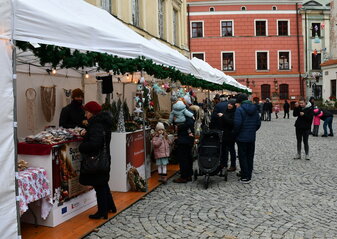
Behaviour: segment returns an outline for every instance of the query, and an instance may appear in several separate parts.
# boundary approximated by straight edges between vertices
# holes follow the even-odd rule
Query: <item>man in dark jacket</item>
[[[297,118],[295,122],[296,133],[297,145],[297,154],[294,159],[301,159],[301,148],[302,140],[303,140],[305,152],[305,159],[309,161],[309,146],[308,142],[309,134],[311,129],[311,125],[313,121],[314,114],[313,109],[310,102],[306,105],[305,99],[300,99],[295,105],[294,111],[293,112],[293,116]]]
[[[222,113],[217,114],[220,118],[219,120],[220,128],[223,132],[222,149],[222,157],[221,168],[227,168],[228,164],[228,153],[230,153],[231,158],[231,162],[230,167],[227,171],[231,172],[236,170],[236,158],[235,143],[235,139],[233,133],[234,121],[234,117],[236,109],[235,105],[236,101],[235,99],[230,99],[228,102],[227,109]]]
[[[323,109],[322,112],[323,110],[323,115],[320,119],[324,121],[323,127],[324,131],[324,135],[323,133],[322,137],[333,136],[334,136],[332,126],[333,119],[333,115],[332,113],[328,111]],[[328,134],[327,126],[328,128],[329,126],[330,134]]]
[[[87,125],[87,121],[85,118],[85,113],[82,106],[84,97],[84,93],[81,89],[77,88],[72,91],[72,102],[68,105],[62,109],[60,116],[59,122],[59,126],[65,128],[85,127],[86,123]]]
[[[246,94],[242,94],[237,97],[237,109],[235,113],[234,122],[234,128],[233,132],[236,137],[236,141],[238,146],[238,150],[239,160],[241,170],[240,177],[241,177],[240,181],[243,183],[249,183],[252,177],[253,165],[254,155],[255,151],[256,131],[261,127],[261,121],[255,105],[253,105],[251,101],[249,101]]]
[[[269,98],[267,98],[265,103],[264,104],[264,109],[266,116],[265,120],[267,121],[271,121],[271,116],[273,107],[272,103],[271,103]]]
[[[290,105],[286,99],[285,102],[283,106],[284,113],[284,117],[282,118],[286,118],[286,115],[289,120],[289,113]]]

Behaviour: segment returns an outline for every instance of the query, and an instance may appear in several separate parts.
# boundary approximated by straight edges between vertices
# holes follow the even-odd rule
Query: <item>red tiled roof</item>
[[[333,59],[326,61],[321,64],[321,66],[328,66],[332,65],[337,64],[337,59]]]

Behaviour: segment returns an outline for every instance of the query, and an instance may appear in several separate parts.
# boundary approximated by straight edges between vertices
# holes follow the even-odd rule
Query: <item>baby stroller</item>
[[[220,165],[222,153],[222,131],[216,130],[209,130],[201,134],[198,151],[198,161],[199,171],[194,169],[194,180],[196,181],[198,176],[205,176],[204,181],[204,186],[207,190],[210,180],[210,176],[213,176],[219,173],[224,177],[227,182],[227,173],[226,169],[223,175],[222,174],[222,170],[220,170]]]

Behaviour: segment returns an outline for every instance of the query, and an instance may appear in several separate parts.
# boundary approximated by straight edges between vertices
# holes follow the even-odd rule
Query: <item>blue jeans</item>
[[[325,119],[324,122],[323,127],[324,131],[324,135],[327,136],[328,136],[327,126],[328,128],[329,126],[330,134],[333,135],[333,131],[332,127],[333,117],[329,117]]]
[[[238,148],[239,161],[241,170],[241,179],[246,179],[250,180],[252,177],[253,165],[255,150],[255,142],[237,142]]]

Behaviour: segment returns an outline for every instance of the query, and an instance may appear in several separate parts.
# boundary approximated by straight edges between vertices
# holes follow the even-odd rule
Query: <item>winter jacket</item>
[[[220,102],[217,104],[215,106],[211,116],[210,128],[212,129],[216,129],[221,130],[222,124],[220,117],[219,118],[218,113],[224,113],[226,111],[228,104],[227,100],[222,102]]]
[[[324,109],[322,110],[323,114],[321,118],[321,120],[325,121],[328,117],[333,117],[333,114],[327,110]]]
[[[315,109],[314,112],[314,118],[313,123],[314,125],[318,125],[319,127],[320,123],[320,120],[323,115],[323,111],[319,110],[320,109]]]
[[[264,112],[272,112],[273,106],[271,102],[265,102],[263,107],[265,108],[263,108]]]
[[[85,120],[85,113],[81,105],[77,102],[73,100],[70,104],[63,108],[61,112],[59,122],[59,126],[65,128],[75,128],[76,126],[84,128],[84,125],[82,125],[83,120]]]
[[[169,139],[166,139],[165,136],[154,136],[152,140],[152,142],[154,149],[154,153],[155,159],[170,157],[170,143]]]
[[[190,124],[188,121],[182,124],[178,125],[177,138],[175,142],[177,144],[189,145],[193,145],[194,141],[194,137],[189,136],[189,133],[193,133],[194,135],[194,126],[191,122]]]
[[[108,155],[111,161],[110,150],[111,133],[112,121],[112,117],[110,113],[106,112],[102,112],[89,119],[89,123],[87,127],[87,132],[83,140],[79,147],[80,154],[86,154],[90,156],[93,156],[98,154],[101,149],[102,151],[105,144]],[[92,186],[101,185],[107,183],[109,180],[110,172],[104,172],[106,173],[89,174],[85,174],[81,173],[79,180],[82,185],[88,185]]]
[[[279,113],[280,109],[278,106],[275,106],[274,108],[274,112],[277,113]]]
[[[312,106],[308,107],[307,106],[303,108],[301,107],[295,107],[293,111],[293,115],[294,117],[298,117],[295,122],[295,127],[299,129],[309,130],[311,129],[311,125],[313,121],[313,116],[314,116],[313,112],[313,108],[311,107]],[[304,115],[302,116],[301,117],[300,112],[304,112]]]
[[[256,138],[256,131],[260,128],[261,124],[261,121],[255,105],[250,101],[243,101],[240,107],[236,109],[235,115],[234,118],[234,127],[233,132],[237,142],[255,142]]]
[[[233,133],[234,123],[234,118],[236,109],[235,107],[232,109],[228,109],[228,107],[221,118],[220,116],[221,125],[221,129],[223,132],[223,141],[226,142],[234,142],[235,140]]]
[[[283,108],[285,113],[286,111],[288,113],[290,108],[290,104],[287,102],[288,103],[284,103]]]
[[[186,105],[181,101],[178,101],[173,105],[173,109],[170,114],[169,120],[172,124],[172,122],[179,123],[183,123],[186,121],[186,117],[192,118],[194,114],[186,109]],[[175,117],[175,121],[174,119]]]

